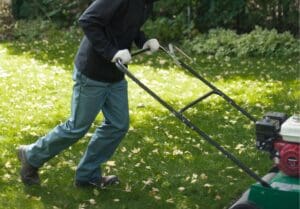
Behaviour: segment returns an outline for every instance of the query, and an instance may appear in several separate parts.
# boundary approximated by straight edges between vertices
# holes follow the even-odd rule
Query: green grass
[[[47,208],[52,209],[59,208],[142,209],[185,209],[218,209],[227,208],[254,181],[200,137],[180,122],[134,83],[129,80],[129,88],[131,123],[130,131],[109,163],[103,166],[104,174],[116,174],[122,179],[122,185],[104,190],[76,189],[73,185],[74,171],[94,129],[101,122],[102,116],[98,117],[88,134],[76,144],[47,163],[41,170],[42,186],[26,187],[21,183],[18,174],[20,165],[16,158],[15,150],[18,145],[31,143],[48,132],[56,125],[66,120],[70,110],[70,98],[72,90],[72,66],[74,54],[78,45],[78,36],[73,36],[63,31],[53,31],[30,43],[23,41],[0,43],[0,50],[0,156],[0,208]],[[299,62],[297,57],[277,59],[269,58],[217,59],[210,57],[197,57],[194,67],[209,80],[257,118],[261,117],[266,111],[280,111],[290,114],[299,111]],[[260,175],[264,175],[272,165],[266,153],[258,152],[255,148],[254,128],[250,121],[231,107],[219,97],[213,96],[186,112],[186,116]],[[171,64],[171,61],[161,54],[147,58],[138,57],[130,67],[134,74],[173,106],[179,109],[196,98],[208,91],[207,87],[187,73]]]

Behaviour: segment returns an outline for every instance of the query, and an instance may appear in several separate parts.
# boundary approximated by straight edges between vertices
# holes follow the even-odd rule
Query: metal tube
[[[143,53],[150,50],[149,48],[143,48],[145,49],[141,49],[131,53],[131,56],[135,56],[139,54]]]
[[[176,117],[188,127],[195,131],[197,133],[201,136],[209,143],[221,152],[232,161],[246,173],[264,186],[266,187],[270,187],[269,183],[263,180],[253,171],[243,163],[239,160],[232,154],[226,150],[219,144],[211,138],[203,131],[195,125],[188,119],[183,115],[175,110],[175,109],[162,99],[144,84],[138,79],[124,66],[120,60],[117,60],[116,65],[118,69],[124,73],[132,80],[143,89],[150,95],[167,109]]]
[[[231,105],[239,111],[244,115],[250,119],[251,121],[255,123],[257,120],[249,113],[244,109],[241,107],[232,99],[223,92],[216,87],[208,81],[198,73],[192,68],[186,64],[182,61],[175,57],[175,55],[169,53],[164,47],[160,46],[160,49],[163,51],[173,59],[176,64],[180,64],[179,65],[187,70],[197,78],[200,80],[214,91]]]
[[[185,107],[178,111],[181,113],[182,113],[199,102],[210,96],[215,93],[216,93],[215,91],[211,91],[207,93],[199,98],[195,100],[189,104],[185,106]]]

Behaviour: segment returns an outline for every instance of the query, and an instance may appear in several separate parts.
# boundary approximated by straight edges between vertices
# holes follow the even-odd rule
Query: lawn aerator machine
[[[145,85],[129,71],[127,67],[119,59],[116,63],[117,68],[128,76],[132,80],[172,113],[176,117],[187,126],[198,134],[209,143],[217,149],[251,177],[258,182],[253,184],[249,188],[229,209],[299,209],[300,195],[300,183],[299,179],[300,173],[300,115],[294,115],[290,117],[283,113],[273,112],[269,112],[264,115],[262,119],[257,120],[249,113],[223,92],[216,87],[203,77],[195,70],[175,55],[175,50],[189,58],[182,50],[169,44],[169,49],[160,46],[160,50],[172,58],[175,64],[186,70],[201,81],[211,89],[209,92],[177,111]],[[270,157],[274,162],[274,167],[262,178],[259,176],[231,153],[224,148],[188,119],[183,113],[188,109],[207,98],[213,94],[218,95],[244,115],[255,124],[256,136],[256,147],[260,150],[270,153]],[[145,52],[147,48],[133,53],[132,56]]]

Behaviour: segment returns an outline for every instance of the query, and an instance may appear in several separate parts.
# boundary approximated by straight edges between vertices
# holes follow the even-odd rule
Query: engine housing
[[[300,175],[300,115],[295,115],[289,118],[283,113],[274,112],[270,112],[264,115],[263,119],[256,122],[256,145],[258,149],[269,152],[277,167],[284,173],[289,176],[299,177]]]
[[[282,140],[277,141],[274,143],[274,147],[277,152],[275,158],[275,162],[280,170],[282,171],[286,174],[290,176],[300,177],[300,173],[300,122],[300,118],[298,115],[294,115],[286,120],[281,126],[280,134],[282,138]]]

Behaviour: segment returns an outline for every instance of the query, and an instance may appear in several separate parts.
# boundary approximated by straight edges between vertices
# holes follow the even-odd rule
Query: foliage
[[[145,24],[144,29],[145,33],[150,37],[155,37],[159,38],[160,42],[174,41],[178,41],[178,38],[189,34],[189,30],[193,27],[193,24],[190,24],[190,27],[186,27],[185,17],[181,14],[176,16],[175,15],[172,19],[165,17],[163,17],[152,20],[150,20]]]
[[[191,15],[191,13],[189,17],[187,14],[187,8],[189,5],[189,1],[184,1],[176,0],[172,1],[166,0],[168,1],[159,1],[154,4],[154,8],[153,12],[152,17],[146,24],[144,28],[147,33],[150,36],[154,37],[158,37],[162,42],[173,41],[177,41],[182,39],[186,37],[190,37],[192,35],[192,31],[195,29],[195,25]]]
[[[184,42],[185,47],[190,49],[193,52],[200,54],[205,54],[214,55],[218,57],[221,56],[257,56],[275,56],[277,57],[282,56],[286,57],[294,55],[299,55],[300,51],[300,41],[296,39],[288,32],[282,33],[278,33],[275,29],[271,30],[264,29],[257,27],[253,31],[247,34],[237,35],[234,31],[230,30],[222,29],[214,29],[210,30],[208,34],[200,34],[190,41],[189,39]]]
[[[288,32],[282,33],[278,33],[275,29],[271,30],[264,30],[261,28],[257,27],[255,30],[248,34],[244,34],[237,42],[237,55],[240,56],[277,56],[277,57],[281,56],[286,57],[296,55],[300,56],[300,40],[295,38]]]
[[[29,21],[23,20],[18,20],[15,25],[12,35],[15,41],[15,53],[22,53],[23,50],[31,52],[30,56],[35,57],[33,58],[39,57],[43,62],[47,62],[50,64],[58,65],[62,65],[66,68],[73,69],[73,60],[77,49],[80,42],[82,38],[82,31],[78,27],[60,28],[55,24],[50,21],[46,20],[37,19]]]
[[[181,33],[185,33],[186,39],[183,43],[185,50],[193,53],[205,55],[212,55],[219,57],[232,56],[245,57],[250,56],[258,57],[262,56],[287,57],[300,54],[300,40],[296,39],[288,32],[282,33],[278,33],[275,29],[271,30],[263,29],[261,27],[257,27],[250,33],[239,35],[234,30],[218,29],[211,29],[208,33],[204,34],[199,33],[189,40],[187,36],[188,32],[184,30],[184,26],[181,15],[176,22],[169,22],[169,19],[165,18],[156,19],[152,22],[146,24],[144,29],[149,37],[159,37],[161,44],[168,43],[181,35],[175,31],[180,27],[182,28]],[[77,27],[71,27],[68,29],[62,29],[62,34],[58,35],[57,32],[59,26],[51,21],[39,19],[36,19],[31,21],[20,20],[15,23],[14,28],[11,33],[15,39],[20,39],[25,42],[31,42],[37,39],[44,39],[50,37],[56,37],[59,41],[62,37],[73,46],[82,38],[82,31]],[[165,27],[165,25],[169,25],[169,27]],[[67,30],[67,34],[63,32]]]
[[[197,1],[196,6],[195,13],[197,16],[196,21],[199,25],[198,29],[201,31],[206,31],[210,29],[211,28],[220,27],[224,27],[229,28],[236,24],[236,19],[244,10],[246,6],[246,1],[244,0],[204,0],[202,1]]]
[[[210,28],[221,27],[234,29],[239,32],[248,32],[253,29],[257,25],[271,29],[274,28],[281,32],[288,30],[296,34],[298,33],[299,1],[293,0],[280,1],[274,0],[269,1],[263,0],[200,0],[202,1],[197,1],[195,10],[197,26],[200,31],[208,31]]]
[[[58,27],[54,24],[47,20],[37,19],[29,21],[23,20],[16,21],[14,25],[14,29],[12,34],[15,39],[22,39],[29,42],[33,41],[37,39],[42,39],[43,36],[45,36],[52,31],[57,31]]]
[[[188,36],[193,36],[195,30],[202,32],[206,32],[214,28],[223,28],[236,30],[238,34],[252,31],[258,25],[264,28],[272,29],[273,28],[280,32],[289,31],[295,35],[299,35],[299,26],[298,22],[299,16],[299,1],[295,0],[278,1],[274,0],[269,1],[263,0],[189,0],[181,1],[168,0],[164,1],[159,1],[154,9],[154,17],[159,19],[163,17],[168,19],[172,22],[177,20],[173,17],[182,16],[183,27],[171,28],[170,33],[174,33],[178,34],[177,39],[185,39],[188,31]],[[164,32],[165,31],[168,26],[161,28]]]
[[[299,35],[299,1],[295,0],[287,0],[283,1],[273,0],[184,0],[165,0],[155,3],[152,20],[148,22],[146,29],[163,40],[167,40],[171,41],[175,39],[181,40],[189,36],[193,36],[195,31],[206,32],[213,28],[219,28],[234,29],[238,34],[252,31],[256,25],[270,29],[274,28],[280,32],[289,31],[295,35]],[[72,25],[76,22],[78,18],[92,0],[79,0],[75,1],[69,0],[45,0],[41,1],[35,0],[13,0],[13,11],[16,18],[41,18],[55,21],[67,26]]]
[[[10,7],[8,3],[2,2],[0,0],[0,41],[4,39],[8,39],[10,35],[13,25],[14,19],[11,12]]]
[[[82,11],[87,5],[91,0],[79,0],[75,1],[71,0],[44,0],[40,1],[36,0],[13,0],[13,12],[16,18],[26,18],[24,19],[33,18],[42,18],[50,20],[54,20],[65,25],[69,25],[73,23],[79,16]]]
[[[131,119],[131,126],[129,132],[112,159],[103,166],[104,174],[118,174],[122,182],[119,186],[103,190],[83,189],[76,189],[73,185],[74,172],[93,132],[102,119],[101,114],[96,120],[89,132],[83,139],[45,164],[41,170],[42,185],[37,187],[25,187],[19,179],[19,165],[15,150],[18,145],[31,143],[67,118],[70,110],[70,100],[72,88],[71,72],[73,56],[78,46],[78,35],[76,30],[68,31],[49,27],[49,31],[43,28],[47,35],[40,34],[30,42],[24,36],[14,42],[0,43],[0,147],[1,153],[0,162],[2,166],[0,170],[0,207],[21,209],[44,208],[63,208],[134,209],[147,208],[168,209],[191,209],[204,208],[217,209],[226,208],[244,192],[254,181],[245,174],[191,130],[178,121],[148,95],[129,80],[129,92]],[[195,56],[197,70],[258,119],[267,111],[285,112],[289,114],[299,111],[299,88],[298,71],[299,61],[298,57],[284,58],[227,58],[208,56]],[[264,175],[272,165],[267,154],[255,150],[254,127],[250,121],[232,108],[219,97],[211,97],[184,113],[196,124],[260,175]],[[129,67],[134,74],[167,101],[178,109],[207,92],[207,88],[196,79],[173,65],[170,59],[157,54],[148,58],[141,55]],[[235,36],[228,31],[227,37]]]

